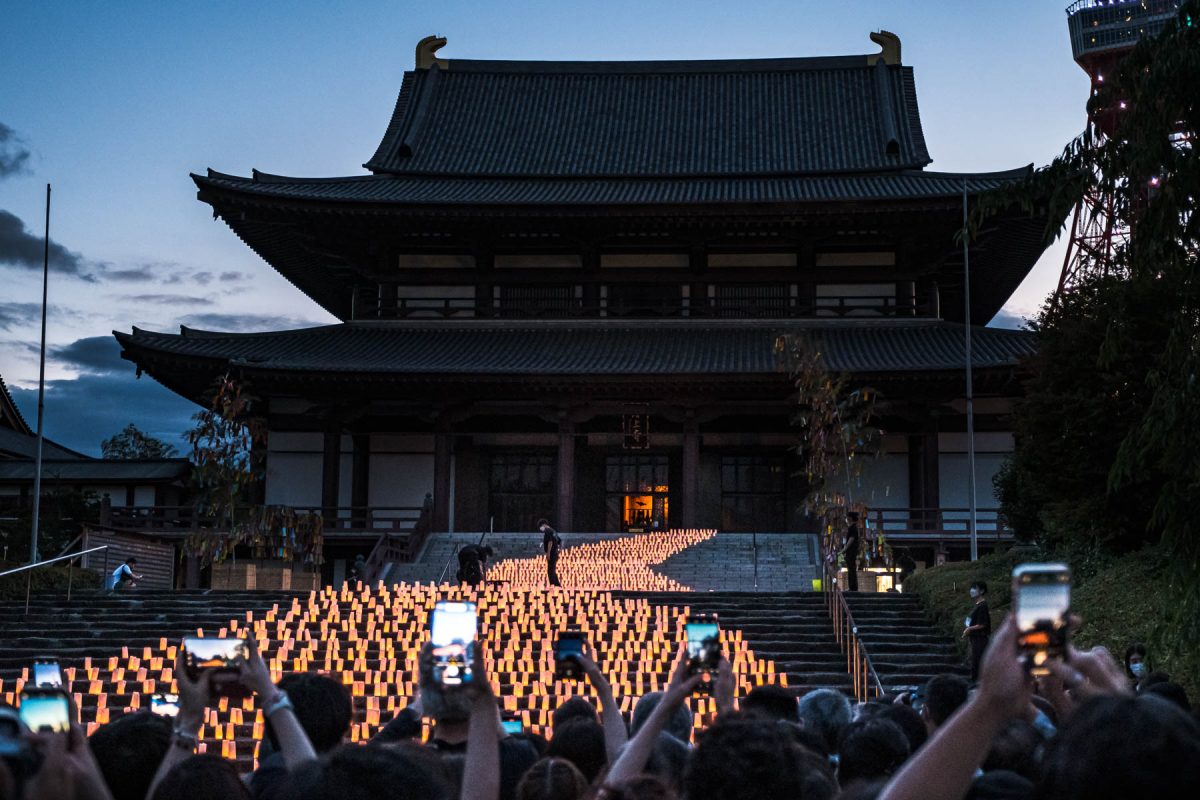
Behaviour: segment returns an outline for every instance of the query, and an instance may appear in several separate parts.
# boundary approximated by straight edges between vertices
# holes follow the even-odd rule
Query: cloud
[[[7,265],[30,270],[41,270],[43,266],[44,239],[28,231],[20,218],[0,208],[0,265]],[[96,266],[87,263],[82,256],[51,240],[49,252],[51,270],[75,276],[90,282],[95,282],[96,278],[91,271]]]
[[[0,123],[0,179],[27,172],[31,154],[24,141],[13,129],[3,123]]]
[[[124,369],[82,374],[78,378],[47,381],[45,399],[45,429],[47,437],[64,446],[91,455],[100,456],[100,440],[113,436],[131,422],[145,432],[179,448],[181,453],[191,452],[182,435],[192,427],[191,416],[200,409],[197,405],[180,397],[148,377],[138,379],[131,363],[123,361]],[[36,411],[37,388],[10,387],[12,395],[24,414],[32,414]],[[100,355],[97,347],[94,353],[80,353],[81,360]],[[111,337],[94,337],[109,338],[114,348],[119,347]],[[81,349],[90,350],[91,345]]]
[[[28,329],[24,331],[36,340],[40,323],[41,309],[40,303],[32,302],[0,302],[0,331],[8,331]],[[51,324],[67,320],[78,321],[86,316],[79,312],[56,305],[50,305],[48,309],[48,316]],[[12,343],[5,342],[6,347]]]
[[[211,306],[215,302],[210,298],[201,296],[182,294],[158,293],[148,293],[129,296],[127,300],[133,303],[142,303],[173,306]]]
[[[204,286],[206,286],[211,283],[214,278],[213,272],[204,271],[193,273],[191,277],[194,283]]]
[[[103,274],[104,280],[108,281],[137,283],[138,282],[146,282],[155,280],[156,276],[153,266],[148,264],[141,265],[124,269],[106,269]]]
[[[1029,320],[1017,313],[1012,312],[1006,309],[1002,309],[992,318],[987,327],[1023,330],[1027,328]]]
[[[219,274],[218,280],[225,283],[234,282],[239,282],[247,280],[250,278],[249,274],[236,271],[226,271]]]
[[[227,332],[250,332],[304,328],[328,324],[303,318],[291,317],[283,315],[214,313],[191,314],[182,320],[183,325],[200,329]]]
[[[79,339],[69,344],[50,347],[50,357],[61,364],[79,372],[99,375],[108,374],[127,374],[131,364],[120,357],[121,346],[112,335],[104,335]]]

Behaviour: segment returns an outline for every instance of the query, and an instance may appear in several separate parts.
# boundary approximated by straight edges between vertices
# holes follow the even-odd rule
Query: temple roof
[[[185,478],[190,470],[190,463],[185,459],[121,460],[97,459],[54,459],[46,458],[43,462],[43,480],[79,482],[127,482],[148,483],[171,482]],[[35,462],[28,460],[0,461],[0,481],[32,481],[35,476]]]
[[[14,430],[25,435],[32,435],[32,430],[23,417],[19,409],[16,405],[1,375],[0,377],[0,430],[7,429]]]
[[[872,320],[767,321],[605,320],[470,321],[466,320],[355,322],[295,330],[252,334],[216,333],[183,328],[178,335],[134,329],[132,333],[114,332],[126,357],[158,377],[165,364],[242,368],[255,373],[304,373],[308,376],[361,374],[420,379],[453,376],[646,376],[780,376],[781,370],[775,343],[781,334],[800,333],[810,336],[832,371],[869,374],[960,371],[964,364],[964,328],[960,325],[932,320]],[[973,362],[978,369],[1010,367],[1035,351],[1032,333],[981,327],[973,329]]]
[[[390,124],[374,156],[364,165],[373,171],[417,175],[515,177],[675,177],[828,174],[919,168],[930,162],[919,118],[912,69],[862,55],[824,58],[635,62],[569,62],[441,60],[406,73]]]
[[[192,175],[200,189],[226,190],[245,195],[247,200],[312,201],[364,204],[461,205],[682,205],[736,203],[797,203],[866,200],[900,200],[960,197],[965,183],[971,195],[1001,187],[1030,174],[1031,166],[1007,171],[987,173],[946,173],[909,170],[877,175],[772,176],[748,178],[718,177],[683,179],[535,179],[372,175],[337,178],[292,178],[255,171],[251,178],[229,175],[210,170],[206,176]]]

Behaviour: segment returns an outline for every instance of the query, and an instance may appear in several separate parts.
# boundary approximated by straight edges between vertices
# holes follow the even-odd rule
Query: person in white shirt
[[[137,585],[136,581],[143,579],[143,575],[135,573],[133,569],[137,562],[136,557],[129,557],[125,562],[115,569],[109,577],[106,588],[111,591],[123,589],[129,587],[133,587]]]

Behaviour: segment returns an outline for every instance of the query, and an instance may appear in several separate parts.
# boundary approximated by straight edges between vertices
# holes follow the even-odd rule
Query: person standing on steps
[[[858,512],[850,511],[847,515],[847,529],[844,544],[842,550],[848,574],[848,590],[853,591],[858,591],[858,582],[857,569],[860,541],[860,536],[858,528]]]
[[[987,603],[987,585],[985,581],[975,581],[970,586],[969,591],[975,605],[966,620],[962,637],[967,638],[970,646],[971,682],[978,681],[981,661],[989,640],[991,632],[990,610]]]
[[[560,547],[562,543],[561,538],[555,529],[549,525],[548,520],[542,518],[538,523],[538,528],[543,534],[543,547],[547,560],[547,571],[549,583],[553,586],[561,586],[556,570]]]

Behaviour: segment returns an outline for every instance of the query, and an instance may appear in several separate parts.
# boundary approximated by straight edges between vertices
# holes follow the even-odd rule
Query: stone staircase
[[[846,598],[860,635],[886,691],[900,691],[920,686],[937,674],[950,673],[968,676],[969,672],[952,640],[936,631],[928,621],[917,597],[911,594],[846,592]]]

